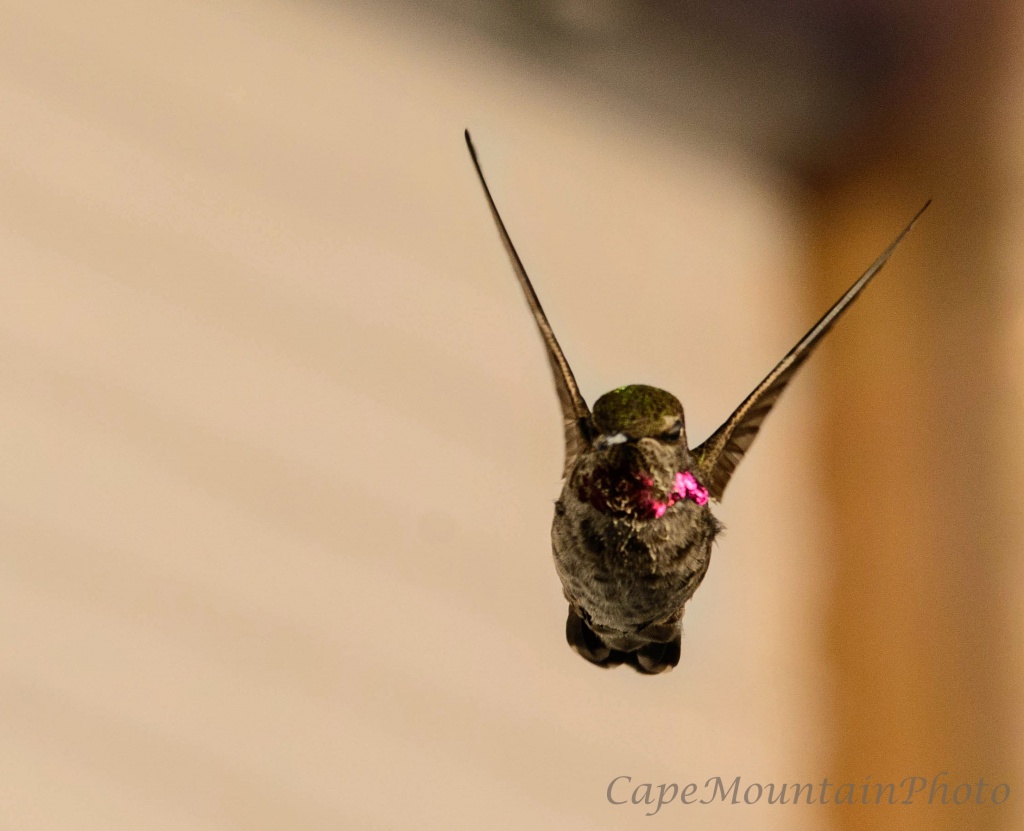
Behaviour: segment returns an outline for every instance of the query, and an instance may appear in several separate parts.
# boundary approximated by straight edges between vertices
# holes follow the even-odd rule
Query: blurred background
[[[0,826],[12,829],[560,829],[1015,829],[1024,827],[1024,518],[1024,278],[1024,18],[1011,0],[737,0],[676,4],[646,0],[352,0],[0,0],[0,249],[5,277],[0,363]],[[726,525],[705,583],[687,608],[681,666],[664,677],[594,669],[564,644],[565,604],[550,560],[549,527],[562,464],[557,405],[540,342],[493,228],[461,138],[471,128],[494,193],[588,400],[621,383],[656,383],[681,397],[692,444],[703,440],[931,196],[934,206],[779,403],[717,512]],[[947,781],[1010,785],[1004,805],[821,806],[737,805],[610,805],[605,790],[617,775],[642,783],[893,782],[947,773]]]

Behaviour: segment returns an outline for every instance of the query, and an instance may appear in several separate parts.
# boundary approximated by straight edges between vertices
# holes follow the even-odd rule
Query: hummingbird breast
[[[567,481],[557,505],[552,531],[554,560],[566,597],[612,648],[633,650],[652,640],[643,633],[666,623],[678,625],[684,605],[698,587],[708,568],[712,543],[720,527],[708,508],[691,500],[678,501],[656,519],[648,514],[601,510],[581,487],[588,472],[578,470]],[[622,491],[630,495],[634,484],[628,484]]]

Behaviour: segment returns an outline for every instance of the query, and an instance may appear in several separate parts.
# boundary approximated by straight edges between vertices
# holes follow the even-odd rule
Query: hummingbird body
[[[676,504],[661,518],[607,515],[579,496],[578,475],[567,481],[555,508],[552,537],[555,566],[570,607],[566,636],[571,646],[592,662],[606,667],[626,662],[645,672],[658,672],[678,662],[683,608],[701,583],[710,563],[711,547],[720,526],[707,505],[700,506],[689,500]]]
[[[585,659],[603,668],[626,664],[645,674],[661,673],[677,665],[680,657],[681,623],[684,607],[708,573],[712,545],[722,526],[711,513],[710,500],[719,501],[731,476],[786,386],[823,337],[884,264],[928,204],[836,303],[786,355],[709,438],[694,448],[688,447],[682,404],[667,391],[644,385],[623,386],[601,396],[589,410],[491,196],[467,130],[466,141],[496,225],[545,344],[561,408],[565,443],[564,484],[556,504],[552,532],[553,559],[569,606],[565,635],[570,646]]]
[[[637,385],[613,391],[596,403],[593,422],[606,430],[577,459],[556,504],[552,538],[555,566],[570,606],[566,636],[571,646],[592,662],[606,667],[627,662],[642,672],[659,672],[678,661],[683,607],[701,583],[709,565],[712,543],[721,526],[711,513],[705,489],[690,470],[696,466],[686,444],[682,421],[682,408],[673,396],[656,388]]]

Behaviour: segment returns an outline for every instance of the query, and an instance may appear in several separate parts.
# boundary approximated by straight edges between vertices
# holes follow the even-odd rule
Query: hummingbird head
[[[601,396],[595,403],[592,414],[592,421],[596,434],[595,443],[597,447],[609,447],[620,444],[637,442],[642,439],[653,439],[674,447],[681,442],[685,445],[684,409],[676,397],[661,389],[645,385],[630,385],[615,389]]]
[[[592,413],[592,451],[583,458],[578,468],[578,490],[580,497],[604,513],[642,518],[659,518],[679,500],[691,498],[703,505],[706,501],[706,493],[689,470],[692,462],[686,441],[683,410],[679,400],[666,391],[646,385],[629,385],[608,392],[596,401]]]

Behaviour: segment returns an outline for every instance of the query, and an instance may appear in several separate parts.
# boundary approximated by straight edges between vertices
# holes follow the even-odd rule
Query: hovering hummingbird
[[[497,229],[543,339],[562,411],[565,443],[564,486],[555,506],[552,534],[554,561],[569,608],[565,634],[569,645],[585,659],[604,668],[626,663],[641,673],[656,674],[677,666],[680,656],[683,607],[702,582],[709,565],[712,544],[722,527],[712,514],[710,502],[720,500],[733,473],[786,386],[823,337],[881,268],[930,203],[926,203],[884,252],[773,369],[708,439],[692,449],[688,446],[682,405],[671,393],[647,385],[629,385],[607,392],[588,408],[494,202],[467,129],[465,139]]]

